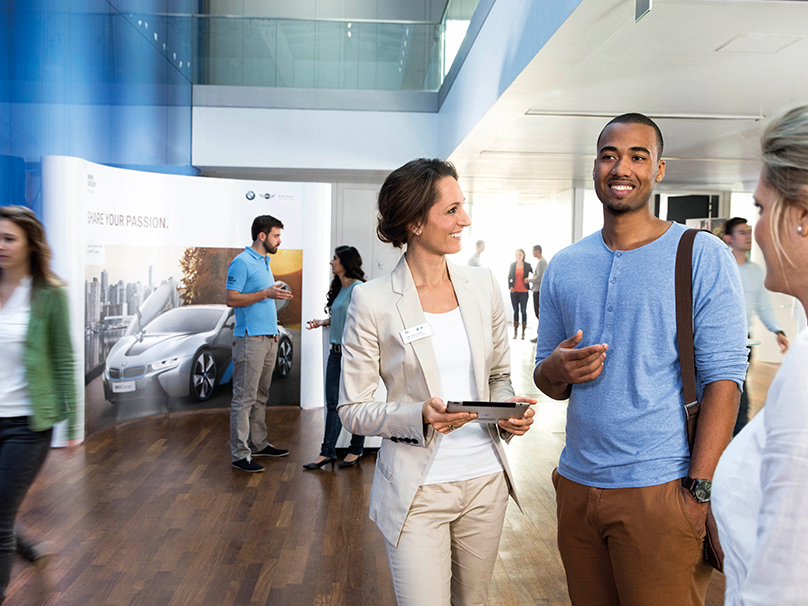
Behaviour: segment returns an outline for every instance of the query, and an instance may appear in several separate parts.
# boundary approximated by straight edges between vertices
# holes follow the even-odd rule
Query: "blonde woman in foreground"
[[[725,605],[805,605],[808,594],[808,407],[808,329],[803,329],[795,340],[769,389],[765,406],[733,440],[722,456],[714,476],[712,504],[725,554]],[[762,136],[763,168],[754,198],[760,215],[755,228],[755,238],[763,253],[766,267],[765,288],[796,297],[808,310],[808,105],[794,109],[773,121]]]

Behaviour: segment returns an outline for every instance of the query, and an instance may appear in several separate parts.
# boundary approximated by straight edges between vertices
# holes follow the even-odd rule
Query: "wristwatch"
[[[682,479],[682,484],[693,496],[697,502],[702,503],[710,502],[712,484],[710,480],[702,479],[695,479],[688,476]]]

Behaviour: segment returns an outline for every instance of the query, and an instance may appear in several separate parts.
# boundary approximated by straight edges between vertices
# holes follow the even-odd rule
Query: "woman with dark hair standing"
[[[513,338],[516,340],[519,323],[520,311],[521,309],[521,323],[522,333],[521,337],[524,341],[527,324],[527,314],[526,314],[529,291],[526,281],[532,271],[532,267],[529,263],[525,262],[525,251],[520,248],[515,251],[516,261],[510,265],[508,279],[508,283],[513,311],[513,325],[514,331]]]
[[[53,425],[69,418],[68,437],[72,444],[76,434],[76,410],[77,394],[74,376],[74,358],[70,339],[67,297],[62,283],[50,269],[50,252],[41,223],[30,209],[18,206],[0,207],[0,346],[3,352],[3,361],[0,365],[0,605],[4,600],[15,552],[19,551],[27,560],[36,560],[42,556],[26,541],[16,541],[15,520],[19,507],[45,460],[50,446]]]
[[[510,380],[510,361],[504,305],[496,279],[488,268],[454,266],[445,256],[460,252],[462,230],[471,224],[453,165],[440,160],[416,159],[388,175],[379,193],[377,233],[382,241],[407,249],[392,274],[355,287],[343,334],[343,363],[339,414],[349,431],[382,437],[370,497],[370,516],[383,534],[398,604],[423,606],[457,604],[469,606],[486,604],[509,494],[516,497],[502,442],[526,432],[533,421],[532,408],[521,417],[501,420],[497,423],[471,423],[477,414],[447,412],[447,401],[480,400],[536,403],[532,399],[515,396]],[[380,375],[387,389],[387,401],[374,401]]]
[[[327,297],[326,310],[330,317],[322,320],[316,319],[307,322],[307,329],[311,330],[323,326],[330,326],[330,341],[331,347],[326,368],[325,395],[327,409],[324,438],[319,456],[314,461],[303,466],[307,470],[319,469],[328,464],[334,465],[336,458],[336,445],[342,426],[337,409],[342,354],[341,350],[342,336],[345,319],[352,292],[357,283],[365,281],[361,257],[357,249],[351,246],[340,246],[335,249],[335,253],[330,263],[334,276]],[[343,468],[356,466],[363,452],[364,436],[353,434],[346,458],[337,466]]]

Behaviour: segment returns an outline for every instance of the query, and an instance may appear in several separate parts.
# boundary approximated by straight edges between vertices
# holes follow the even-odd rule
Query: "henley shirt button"
[[[608,306],[610,307],[607,307],[607,311],[610,312],[614,311],[612,306]]]
[[[613,284],[616,283],[616,279],[615,278],[611,278],[610,282]]]

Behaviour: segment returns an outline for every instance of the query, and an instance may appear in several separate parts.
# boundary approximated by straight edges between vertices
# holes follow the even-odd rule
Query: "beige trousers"
[[[385,541],[398,606],[483,606],[487,604],[488,594],[507,506],[508,489],[504,471],[464,481],[420,486],[409,511],[397,546]]]
[[[251,456],[251,448],[258,452],[268,446],[265,407],[269,397],[269,390],[276,362],[278,347],[277,336],[247,336],[235,338],[233,353],[234,362],[233,379],[233,397],[231,403],[230,423],[232,460],[237,461]]]

